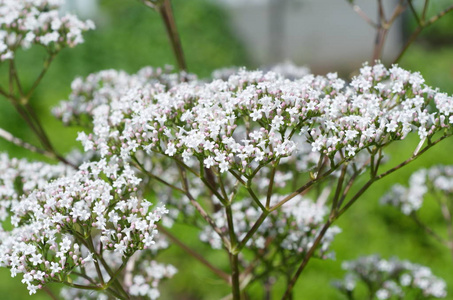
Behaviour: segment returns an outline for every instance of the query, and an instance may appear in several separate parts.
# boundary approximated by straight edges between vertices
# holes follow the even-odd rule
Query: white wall
[[[65,4],[63,8],[65,11],[74,12],[78,15],[83,18],[91,18],[95,17],[99,13],[99,9],[98,0],[65,0]]]
[[[373,45],[375,38],[375,30],[354,12],[346,0],[213,0],[214,2],[223,4],[229,13],[234,31],[245,44],[251,57],[257,65],[275,63],[289,59],[299,64],[306,64],[314,69],[323,70],[338,68],[345,70],[358,68],[363,62],[371,60]],[[398,22],[390,32],[384,52],[384,58],[393,59],[402,45],[402,37],[401,26]],[[377,17],[376,1],[366,0],[357,0],[356,3],[374,19]],[[385,0],[387,11],[393,10],[394,0]]]

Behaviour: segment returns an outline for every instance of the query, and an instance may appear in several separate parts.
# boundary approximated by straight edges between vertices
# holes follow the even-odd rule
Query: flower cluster
[[[153,260],[146,260],[139,265],[138,264],[129,270],[127,275],[131,280],[125,284],[131,296],[137,296],[146,297],[151,300],[155,300],[160,296],[160,292],[157,288],[160,282],[165,279],[169,279],[173,277],[177,272],[177,270],[174,266],[161,264]]]
[[[74,170],[66,165],[62,164],[53,165],[41,162],[30,162],[24,159],[10,158],[7,154],[3,153],[0,156],[0,221],[3,222],[10,215],[10,207],[17,204],[21,196],[30,194],[33,190],[42,188],[51,180],[64,176],[68,176],[74,173]]]
[[[67,46],[72,47],[83,42],[82,32],[94,28],[93,22],[89,21],[84,22],[79,20],[76,16],[69,14],[61,16],[59,10],[62,4],[62,0],[0,0],[0,61],[12,59],[16,50],[22,48],[27,48],[34,44],[41,45],[53,52],[57,51]]]
[[[357,286],[357,282],[361,281],[367,284],[370,294],[370,299],[377,299],[381,300],[394,298],[405,299],[414,291],[419,295],[417,299],[421,299],[442,298],[446,297],[446,283],[441,279],[433,275],[430,269],[426,267],[406,261],[401,261],[395,258],[387,260],[383,259],[376,255],[362,257],[354,261],[350,261],[343,263],[343,269],[348,271],[343,281],[333,283],[339,290],[348,295],[352,299],[352,295]]]
[[[56,107],[52,110],[53,114],[65,124],[74,123],[78,125],[82,125],[85,118],[92,119],[93,110],[100,105],[108,104],[114,106],[120,109],[121,103],[127,99],[131,90],[144,90],[148,92],[148,97],[152,97],[155,94],[164,92],[182,81],[192,81],[196,80],[196,75],[184,73],[172,73],[172,68],[168,66],[163,69],[159,68],[146,67],[141,69],[135,74],[131,75],[123,71],[111,70],[105,70],[89,75],[86,79],[77,78],[72,82],[71,87],[72,91],[68,101],[63,101]]]
[[[11,269],[12,276],[23,272],[23,283],[26,283],[31,294],[48,282],[65,282],[74,269],[96,259],[102,259],[102,255],[94,249],[91,239],[98,239],[103,252],[113,252],[124,258],[132,256],[136,251],[152,247],[156,231],[155,224],[167,211],[164,206],[150,210],[151,203],[138,197],[134,191],[140,181],[129,167],[107,164],[102,160],[95,163],[85,163],[75,174],[59,178],[30,193],[12,206],[12,231],[1,231],[0,256],[0,265]]]
[[[93,109],[94,131],[92,135],[80,134],[79,139],[87,150],[98,150],[102,156],[118,156],[127,161],[138,151],[159,153],[169,157],[181,158],[184,162],[197,161],[207,168],[215,168],[222,173],[232,169],[249,175],[255,167],[286,157],[294,155],[303,143],[310,145],[312,151],[332,157],[352,158],[361,150],[367,148],[371,151],[382,147],[395,140],[402,140],[411,132],[417,132],[422,140],[440,131],[451,130],[453,99],[426,86],[419,73],[411,73],[395,66],[388,70],[379,64],[372,67],[364,66],[358,76],[348,85],[334,74],[329,74],[325,77],[309,75],[297,80],[288,80],[273,72],[264,73],[260,71],[249,72],[243,70],[229,77],[227,81],[217,80],[210,83],[196,82],[182,83],[159,93],[143,89],[130,90],[120,103],[102,104]],[[299,134],[303,139],[294,139]]]
[[[428,191],[437,192],[446,196],[449,197],[453,194],[453,166],[438,165],[428,169],[421,169],[411,175],[408,187],[398,184],[393,186],[390,192],[381,198],[381,204],[389,204],[398,208],[405,214],[408,215],[418,210],[422,207],[423,201]]]

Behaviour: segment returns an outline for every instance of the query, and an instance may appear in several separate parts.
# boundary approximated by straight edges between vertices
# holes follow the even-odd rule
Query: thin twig
[[[418,25],[421,26],[422,26],[422,23],[413,5],[413,1],[411,0],[407,0],[410,8],[416,20]]]
[[[21,139],[12,135],[12,134],[1,128],[0,129],[0,137],[14,144],[15,145],[25,149],[45,156],[51,158],[55,158],[54,154],[46,150],[37,147],[24,141]]]
[[[273,164],[270,176],[268,189],[266,199],[266,209],[269,210],[273,191],[275,175],[278,163],[279,163],[279,160],[278,160]]]
[[[237,247],[237,250],[238,252],[242,250],[242,249],[246,244],[253,236],[258,229],[267,217],[269,215],[269,211],[263,211],[249,232],[247,232],[246,236],[241,240]]]
[[[436,233],[427,225],[424,222],[423,223],[415,212],[412,212],[410,216],[411,216],[414,221],[425,231],[433,237],[439,242],[444,245],[448,245],[447,241]]]
[[[408,159],[394,167],[385,172],[384,172],[377,176],[371,178],[350,200],[338,213],[336,217],[337,218],[343,214],[373,183],[387,176],[396,171],[415,160],[432,147],[444,139],[448,137],[448,135],[444,135],[437,140],[431,143],[426,146],[415,155],[413,155]]]
[[[269,209],[270,212],[274,211],[298,195],[309,189],[314,183],[319,182],[326,178],[328,176],[338,168],[338,166],[342,164],[342,161],[335,166],[327,171],[321,176],[317,176],[316,178],[309,181],[301,187],[294,192],[287,196]]]
[[[431,25],[435,22],[437,21],[448,13],[453,10],[453,5],[452,5],[447,8],[431,18],[426,22],[423,23],[423,26],[418,26],[411,35],[401,51],[393,63],[395,63],[399,62],[402,57],[408,49],[409,47],[416,39],[422,31],[425,28]],[[424,17],[423,15],[422,19],[422,21]]]
[[[297,270],[294,276],[292,277],[282,298],[282,300],[286,299],[290,299],[294,286],[299,277],[302,272],[317,248],[322,239],[329,228],[331,224],[330,221],[327,221],[319,233],[313,244],[308,251],[304,257],[304,258],[301,264]]]
[[[176,58],[180,71],[187,71],[187,67],[180,39],[175,20],[173,14],[172,6],[170,0],[163,0],[163,4],[159,5],[158,10],[161,16],[166,28],[168,36],[170,40],[174,54]]]
[[[230,283],[230,278],[228,274],[214,266],[202,256],[193,250],[185,244],[170,232],[164,228],[164,227],[159,224],[157,226],[158,231],[166,236],[173,242],[190,255],[200,262],[218,276],[222,279],[228,283]]]
[[[21,95],[23,98],[24,94],[21,84],[18,74],[14,59],[11,59],[10,61],[12,74],[11,74],[16,83],[16,85],[20,95]]]
[[[379,26],[357,5],[352,5],[352,8],[354,11],[355,12],[371,26],[374,28],[376,28]]]
[[[425,0],[424,6],[422,14],[422,18],[423,22],[425,20],[428,9],[429,4],[429,0]]]
[[[44,292],[45,291],[49,296],[51,298],[54,300],[58,300],[58,298],[53,292],[53,291],[46,286],[45,286],[42,288]]]
[[[57,55],[57,52],[52,52],[54,53],[49,53],[49,55],[44,63],[42,71],[40,73],[34,82],[32,86],[28,92],[27,93],[25,98],[27,102],[28,101],[41,81],[43,79],[56,55]]]
[[[228,240],[224,235],[221,229],[219,228],[211,217],[195,199],[190,192],[187,177],[185,171],[185,169],[180,165],[178,165],[182,182],[183,188],[185,191],[185,193],[191,203],[203,218],[219,236],[222,240],[224,244],[224,245],[227,249],[231,249],[231,244]]]

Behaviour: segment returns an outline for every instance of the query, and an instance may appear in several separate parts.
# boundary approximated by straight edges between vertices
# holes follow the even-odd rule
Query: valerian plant
[[[288,283],[283,298],[292,299],[293,288],[311,258],[334,259],[331,243],[341,229],[333,224],[376,182],[407,165],[453,133],[453,98],[426,85],[422,76],[394,65],[389,68],[377,61],[374,65],[364,64],[359,73],[348,82],[331,73],[318,77],[293,66],[281,66],[270,71],[229,70],[215,73],[216,79],[201,80],[187,71],[169,0],[142,2],[159,11],[166,26],[181,73],[147,67],[132,75],[122,71],[107,70],[74,80],[70,97],[53,109],[53,114],[66,125],[83,126],[77,138],[86,153],[66,157],[56,152],[29,103],[32,94],[44,75],[51,61],[61,48],[82,42],[82,31],[94,28],[91,22],[84,22],[71,15],[61,17],[59,11],[60,1],[40,0],[0,1],[1,31],[5,38],[2,60],[9,65],[9,89],[0,88],[0,93],[12,103],[39,139],[41,147],[20,140],[2,129],[1,137],[25,148],[58,160],[60,164],[33,163],[1,155],[1,219],[7,226],[1,232],[0,265],[9,268],[13,277],[19,275],[31,294],[42,288],[54,297],[46,284],[59,283],[68,286],[61,293],[67,299],[81,298],[156,299],[160,294],[158,287],[161,280],[171,278],[177,271],[174,266],[158,263],[157,254],[172,244],[179,246],[229,285],[232,299],[247,297],[249,285],[261,283],[268,296],[275,278],[282,277]],[[29,91],[23,90],[15,63],[15,51],[33,44],[43,45],[50,56],[42,71]],[[174,223],[190,224],[199,230],[200,241],[228,254],[229,270],[210,262],[179,239],[171,229]],[[385,148],[397,141],[405,140],[409,135],[419,136],[419,143],[413,153],[399,164],[381,169],[386,160]],[[417,269],[405,265],[405,272]]]

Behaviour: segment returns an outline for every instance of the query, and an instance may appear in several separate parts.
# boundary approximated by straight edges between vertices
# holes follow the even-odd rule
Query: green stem
[[[298,195],[310,188],[314,183],[322,181],[324,179],[337,169],[344,161],[343,160],[337,164],[327,171],[321,176],[317,176],[316,178],[311,180],[301,187],[283,199],[275,205],[271,207],[269,211],[271,212],[276,210],[289,201]]]
[[[434,142],[429,144],[415,155],[406,160],[394,167],[369,180],[351,199],[342,209],[337,212],[331,211],[331,214],[318,235],[314,242],[312,246],[306,254],[303,261],[299,267],[297,271],[293,277],[284,294],[282,299],[288,299],[295,284],[308,262],[310,260],[321,241],[328,229],[333,223],[336,220],[351,206],[355,203],[358,198],[375,182],[389,175],[403,167],[407,165],[419,157],[425,152],[438,143],[444,139],[448,137],[448,135],[444,135]]]
[[[279,160],[277,160],[273,165],[270,177],[268,189],[266,199],[266,210],[269,210],[270,208],[271,199],[273,191],[274,182],[275,176],[276,171]]]
[[[253,236],[258,229],[270,213],[269,211],[263,211],[260,216],[251,229],[246,235],[236,248],[236,251],[239,252],[243,249],[246,244]]]
[[[240,291],[239,270],[238,253],[234,254],[230,254],[230,262],[232,270],[231,276],[232,286],[232,290],[233,300],[240,300],[241,296]]]

